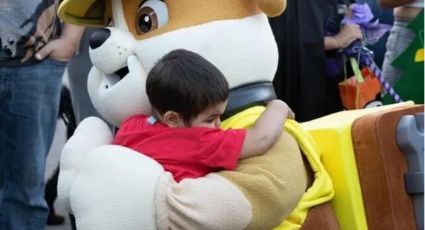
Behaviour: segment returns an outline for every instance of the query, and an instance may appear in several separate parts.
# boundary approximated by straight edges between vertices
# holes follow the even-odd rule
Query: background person
[[[29,1],[21,0],[2,0],[0,4],[0,38],[1,42],[0,53],[0,218],[0,229],[33,229],[42,230],[45,226],[48,210],[44,196],[44,177],[46,158],[53,139],[58,111],[63,71],[68,60],[74,55],[79,43],[83,28],[72,25],[66,25],[62,27],[56,15],[58,1],[50,0]]]
[[[414,32],[407,28],[408,24],[423,10],[424,6],[424,0],[378,0],[381,7],[386,8],[393,8],[394,19],[394,23],[391,29],[390,35],[387,42],[386,47],[386,51],[385,55],[382,69],[382,73],[384,77],[390,84],[390,85],[394,86],[400,77],[402,73],[402,71],[392,66],[393,61],[411,44],[416,35]]]
[[[297,116],[297,121],[301,122],[311,120],[343,109],[338,90],[337,84],[344,79],[342,60],[338,65],[340,73],[334,74],[327,73],[327,64],[329,59],[337,54],[340,49],[344,48],[356,39],[361,38],[360,29],[355,25],[346,25],[340,29],[340,20],[345,16],[344,12],[339,12],[339,6],[345,6],[347,2],[336,0],[288,0],[286,11],[280,16],[269,19],[279,50],[279,59],[278,68],[273,81],[277,97],[285,101]],[[327,35],[327,26],[336,26],[335,34]],[[328,23],[333,21],[334,25]],[[348,0],[348,4],[353,2]]]

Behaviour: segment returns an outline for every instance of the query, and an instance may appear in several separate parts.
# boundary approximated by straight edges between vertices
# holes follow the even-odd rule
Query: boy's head
[[[182,127],[193,126],[214,127],[219,126],[220,122],[219,117],[224,111],[229,93],[229,89],[227,81],[221,71],[203,57],[193,52],[180,49],[172,51],[161,58],[150,71],[147,78],[146,89],[149,100],[153,108],[153,113],[164,123],[171,127]]]

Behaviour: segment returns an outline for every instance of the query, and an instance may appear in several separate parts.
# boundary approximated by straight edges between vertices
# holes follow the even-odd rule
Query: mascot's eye
[[[168,23],[168,10],[164,2],[157,0],[148,0],[141,5],[137,12],[136,23],[136,27],[139,34],[145,34],[161,27]]]

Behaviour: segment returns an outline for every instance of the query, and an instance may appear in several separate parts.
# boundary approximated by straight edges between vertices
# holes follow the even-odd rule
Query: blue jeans
[[[0,230],[27,230],[31,229],[44,230],[45,223],[48,213],[48,207],[44,198],[44,175],[47,155],[53,139],[57,120],[62,79],[65,63],[50,60],[46,60],[37,64],[19,67],[0,67]]]

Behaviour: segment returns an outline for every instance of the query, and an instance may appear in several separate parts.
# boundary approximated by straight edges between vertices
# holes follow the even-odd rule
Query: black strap
[[[222,121],[237,113],[243,111],[243,110],[256,105],[263,105],[267,102],[271,100],[276,99],[276,94],[272,82],[257,82],[255,83],[251,83],[232,88],[230,91],[228,103],[226,109],[224,113],[221,117]]]

